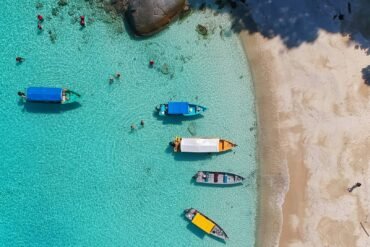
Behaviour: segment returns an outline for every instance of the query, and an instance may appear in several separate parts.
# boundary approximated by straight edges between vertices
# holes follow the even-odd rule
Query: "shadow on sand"
[[[194,10],[205,8],[211,9],[217,13],[230,13],[232,20],[232,31],[238,33],[242,31],[247,31],[250,33],[260,33],[265,37],[271,39],[279,36],[287,48],[294,48],[299,46],[304,43],[309,43],[313,42],[317,39],[319,30],[323,30],[330,33],[337,33],[348,36],[351,40],[359,44],[359,48],[364,49],[369,55],[370,39],[370,18],[367,17],[370,10],[370,1],[366,0],[351,1],[347,0],[328,1],[316,0],[253,0],[217,0],[215,4],[210,4],[209,1],[201,0],[189,0],[190,4]]]
[[[79,102],[74,102],[66,104],[51,104],[33,103],[27,102],[25,103],[21,102],[23,103],[19,103],[19,105],[23,105],[23,109],[22,110],[27,112],[34,113],[39,113],[56,114],[76,109],[82,106]]]
[[[343,35],[348,37],[350,41],[356,44],[355,49],[362,49],[366,54],[370,55],[370,18],[367,17],[370,12],[370,1],[366,0],[359,0],[355,1],[347,0],[326,1],[318,0],[217,0],[213,1],[209,0],[188,0],[193,12],[198,11],[206,12],[206,10],[212,10],[214,15],[226,13],[230,14],[232,23],[230,31],[236,33],[246,31],[251,34],[258,33],[269,39],[280,37],[286,48],[291,49],[298,47],[302,44],[315,42],[319,35],[320,30],[330,33]],[[131,39],[142,41],[154,36],[143,37],[137,36],[133,33],[127,20],[124,15],[125,30],[130,34]],[[220,32],[229,31],[220,26]],[[208,23],[198,23],[207,27]],[[153,36],[160,35],[162,31]],[[190,15],[185,18],[191,18],[191,13]],[[209,35],[210,40],[213,35]],[[196,32],[196,26],[193,31]]]
[[[368,66],[362,69],[362,78],[364,81],[366,85],[370,86],[370,65],[368,65]]]

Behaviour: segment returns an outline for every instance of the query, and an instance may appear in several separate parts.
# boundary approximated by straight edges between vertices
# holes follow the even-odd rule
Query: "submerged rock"
[[[58,3],[59,6],[66,6],[68,4],[68,0],[59,0]]]
[[[200,24],[198,24],[196,28],[196,31],[200,34],[204,36],[207,36],[208,35],[208,31],[207,27],[204,26]]]
[[[153,34],[159,31],[164,27],[170,23],[173,19],[181,13],[185,6],[185,0],[129,0],[129,5],[127,13],[129,21],[134,30],[135,34],[144,36]]]
[[[37,2],[35,5],[36,9],[40,9],[43,8],[43,3],[41,2]]]
[[[161,68],[161,72],[166,75],[169,74],[169,67],[166,63],[164,64],[163,64]]]
[[[185,5],[183,9],[180,13],[179,16],[179,20],[182,21],[188,17],[192,12],[192,10],[190,6],[189,5]]]
[[[51,42],[54,43],[56,42],[57,36],[55,32],[56,31],[50,30],[48,31],[49,37]]]
[[[53,9],[52,7],[52,15],[55,16],[59,15],[59,8],[58,7],[54,7]]]

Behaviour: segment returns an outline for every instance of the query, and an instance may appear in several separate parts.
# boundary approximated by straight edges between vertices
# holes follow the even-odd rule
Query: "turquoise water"
[[[224,244],[204,234],[186,221],[182,215],[183,208],[195,207],[221,225],[230,237],[226,246],[254,246],[256,199],[255,119],[251,79],[238,37],[229,30],[230,23],[226,15],[214,16],[210,10],[194,13],[184,21],[175,23],[168,29],[153,38],[141,40],[131,39],[119,20],[113,21],[99,9],[92,8],[84,1],[72,1],[61,9],[58,16],[53,16],[51,12],[57,1],[43,0],[44,8],[35,9],[36,1],[23,1],[3,0],[1,6],[0,36],[0,97],[0,155],[1,161],[0,184],[0,241],[2,246],[224,246]],[[218,136],[230,139],[239,144],[235,151],[220,155],[173,155],[167,144],[175,135],[191,137],[191,133],[200,136]],[[82,94],[80,105],[63,106],[25,105],[20,103],[16,93],[29,86],[58,86],[67,87]],[[197,102],[209,107],[203,118],[189,120],[161,119],[152,113],[155,106],[170,99]],[[197,186],[190,182],[195,171],[208,169],[235,172],[247,178],[245,185],[231,188],[220,188]],[[206,25],[215,32],[207,39],[200,37],[194,29],[199,22]],[[81,13],[95,20],[82,30],[73,18]],[[45,16],[44,31],[38,34],[36,16],[40,13]],[[116,72],[122,73],[121,79],[109,84],[109,77]],[[145,126],[131,133],[130,124],[140,125],[140,120],[145,120]],[[22,56],[27,59],[22,65],[16,65],[15,56]],[[48,30],[56,34],[55,43],[51,42]],[[155,59],[155,68],[148,68],[149,59]],[[224,29],[222,36],[219,25]]]

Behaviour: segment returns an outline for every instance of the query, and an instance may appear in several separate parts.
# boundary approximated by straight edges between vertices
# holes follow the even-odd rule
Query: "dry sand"
[[[331,33],[319,28],[316,40],[309,42],[304,42],[295,47],[288,48],[285,42],[278,36],[268,39],[259,33],[249,34],[244,31],[241,35],[251,68],[255,86],[259,127],[259,148],[261,168],[259,185],[261,189],[258,236],[258,246],[279,246],[286,247],[311,246],[315,247],[328,246],[370,246],[370,240],[360,223],[370,232],[370,86],[364,85],[361,70],[370,64],[370,58],[365,51],[358,48],[357,43],[339,33]],[[350,193],[346,189],[359,181],[363,185]]]

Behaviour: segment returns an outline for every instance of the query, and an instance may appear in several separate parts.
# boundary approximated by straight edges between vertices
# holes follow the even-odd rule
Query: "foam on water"
[[[184,21],[175,23],[161,34],[149,39],[135,40],[121,30],[120,22],[106,23],[111,20],[99,10],[89,7],[85,1],[73,1],[61,8],[57,17],[51,14],[52,8],[57,6],[56,1],[43,1],[44,8],[35,9],[36,1],[19,1],[3,0],[0,9],[0,46],[1,50],[0,63],[2,70],[0,77],[0,140],[1,145],[0,200],[0,240],[3,246],[221,246],[225,244],[204,234],[186,221],[182,214],[183,209],[194,206],[221,225],[229,236],[227,246],[254,246],[256,204],[256,168],[255,149],[256,141],[254,108],[251,79],[241,45],[236,34],[229,31],[231,24],[227,15],[214,16],[210,10],[194,13]],[[167,143],[176,136],[191,136],[191,132],[197,136],[224,137],[239,144],[235,151],[220,155],[197,155],[173,154]],[[16,92],[30,86],[58,86],[67,87],[82,94],[80,105],[62,106],[24,105],[19,102]],[[159,118],[153,112],[155,105],[170,100],[187,100],[209,107],[203,118],[191,119]],[[227,188],[197,186],[190,181],[196,170],[220,170],[237,173],[248,178],[243,186]],[[201,38],[194,28],[200,22],[215,31],[207,39]],[[96,19],[81,30],[75,19],[82,14]],[[45,16],[43,33],[38,33],[36,17],[39,13]],[[109,85],[109,77],[119,70],[122,78]],[[145,127],[130,132],[131,123],[139,127],[141,118],[145,121]],[[27,60],[22,64],[16,65],[15,56],[23,56]],[[51,42],[48,31],[56,35],[55,44]],[[156,60],[154,68],[147,67],[150,59]],[[226,31],[220,36],[220,26]]]

